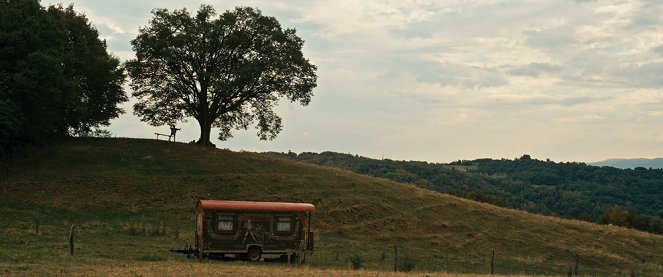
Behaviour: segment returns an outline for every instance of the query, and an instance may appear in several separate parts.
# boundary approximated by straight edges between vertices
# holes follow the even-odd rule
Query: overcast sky
[[[103,1],[73,1],[75,10],[84,13],[107,41],[109,51],[124,61],[133,57],[130,41],[136,37],[139,27],[147,24],[154,8],[187,9],[194,13],[202,3],[211,4],[219,13],[239,5],[257,7],[266,15],[277,17],[283,27],[296,29],[299,36],[305,40],[304,53],[318,68],[318,83],[311,105],[304,107],[284,101],[278,108],[285,128],[274,141],[259,141],[255,129],[235,132],[235,137],[225,142],[213,140],[217,147],[248,151],[341,152],[376,158],[437,162],[481,158],[515,158],[527,154],[539,159],[591,162],[610,158],[663,157],[663,12],[663,4],[658,0],[611,1],[569,0],[527,1],[494,0],[388,1],[145,1],[107,0]],[[168,133],[168,126],[151,127],[132,114],[132,102],[124,104],[126,112],[107,128],[117,137],[155,138],[154,132]],[[179,123],[178,141],[196,140],[200,134],[197,122]],[[61,1],[41,1],[45,5]]]

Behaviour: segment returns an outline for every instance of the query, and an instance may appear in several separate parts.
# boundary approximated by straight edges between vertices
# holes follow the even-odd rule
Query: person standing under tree
[[[177,131],[181,130],[180,128],[176,128],[175,125],[170,125],[170,128],[171,132],[169,138],[169,142],[171,137],[173,138],[173,142],[175,142],[176,134]]]

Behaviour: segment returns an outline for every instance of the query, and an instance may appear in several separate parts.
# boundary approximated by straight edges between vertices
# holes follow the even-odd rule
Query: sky
[[[240,151],[318,152],[331,151],[382,159],[446,162],[481,158],[512,159],[527,154],[541,160],[592,162],[612,158],[663,158],[663,16],[663,2],[656,0],[605,1],[579,0],[528,0],[352,1],[348,0],[290,1],[168,1],[95,0],[91,1],[42,1],[42,5],[74,3],[74,9],[86,15],[107,42],[109,52],[124,61],[134,57],[130,42],[149,21],[155,8],[179,9],[186,8],[194,14],[201,4],[210,4],[220,13],[238,6],[250,6],[278,19],[284,28],[294,28],[304,41],[303,53],[318,69],[318,85],[309,106],[283,101],[276,110],[283,119],[283,131],[272,141],[259,141],[254,128],[233,132],[234,138],[220,142],[213,130],[212,138],[217,147]],[[116,137],[155,138],[154,132],[169,133],[168,126],[149,126],[133,114],[132,106],[136,99],[123,104],[126,113],[113,120],[107,129]],[[198,140],[200,132],[195,118],[178,125],[177,141]]]

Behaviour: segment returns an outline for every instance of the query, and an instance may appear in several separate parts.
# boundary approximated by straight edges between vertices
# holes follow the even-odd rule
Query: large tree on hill
[[[232,129],[247,129],[252,122],[257,122],[258,136],[263,140],[275,138],[281,129],[281,119],[273,110],[281,97],[306,105],[310,102],[313,89],[316,85],[316,69],[302,53],[303,40],[297,36],[294,29],[283,29],[275,18],[262,15],[259,10],[247,7],[240,7],[217,16],[212,6],[203,5],[193,17],[186,9],[171,11],[164,9],[156,9],[148,26],[140,29],[139,34],[132,42],[136,58],[127,62],[126,67],[132,80],[133,95],[140,101],[134,105],[134,113],[152,125],[157,126],[184,120],[188,117],[196,118],[200,126],[199,144],[210,145],[210,133],[212,127],[220,128],[219,139],[224,140],[231,137]]]
[[[52,137],[86,134],[98,127],[108,125],[110,119],[117,117],[122,111],[116,104],[128,100],[122,88],[125,78],[124,70],[120,65],[119,60],[107,53],[105,41],[100,40],[97,30],[90,24],[85,16],[74,11],[73,6],[52,6],[45,8],[40,5],[38,0],[0,0],[0,138],[1,154],[10,151],[13,146],[40,143]]]

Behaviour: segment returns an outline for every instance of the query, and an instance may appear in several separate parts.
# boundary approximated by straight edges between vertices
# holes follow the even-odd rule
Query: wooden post
[[[490,264],[490,274],[493,275],[494,273],[494,261],[495,253],[495,249],[492,249],[491,259]]]
[[[72,225],[70,230],[69,241],[70,251],[70,255],[73,256],[74,254],[74,237],[75,225]]]
[[[398,270],[398,252],[397,247],[398,246],[394,245],[394,271],[397,272]]]
[[[575,261],[575,268],[574,272],[575,276],[578,276],[579,272],[579,256],[580,255],[576,254]]]

